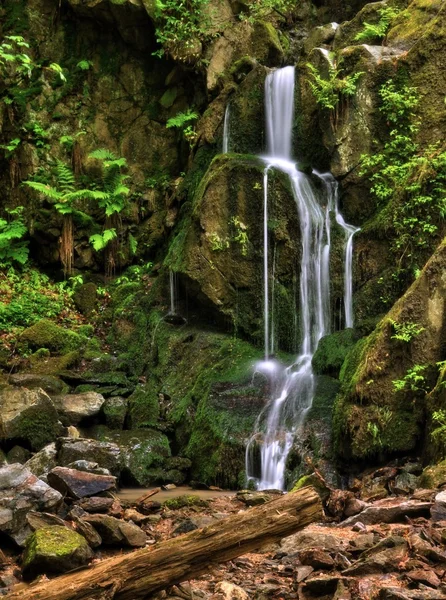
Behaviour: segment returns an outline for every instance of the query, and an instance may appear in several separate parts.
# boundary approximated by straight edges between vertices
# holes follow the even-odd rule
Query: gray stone
[[[36,477],[26,468],[18,463],[0,468],[0,531],[7,534],[19,545],[23,545],[31,530],[27,521],[27,514],[31,511],[46,512],[55,510],[61,505],[63,498],[61,494]]]
[[[59,395],[67,393],[69,388],[62,380],[57,377],[50,375],[30,374],[20,373],[9,375],[9,382],[16,386],[20,386],[32,389],[41,388],[50,396]]]
[[[78,506],[87,512],[92,513],[106,513],[112,506],[114,502],[113,498],[101,497],[88,497],[90,498],[85,498],[78,503]]]
[[[83,520],[91,524],[100,535],[104,544],[111,545],[137,547],[143,547],[146,545],[147,537],[145,533],[136,525],[123,521],[107,515],[94,514],[94,515],[85,516]]]
[[[406,516],[413,518],[421,516],[428,516],[432,503],[428,502],[419,502],[410,500],[396,504],[388,504],[388,505],[376,503],[375,505],[368,507],[361,512],[360,518],[362,523],[366,525],[385,523],[394,523],[404,521]],[[357,521],[357,517],[353,516],[340,523],[339,527],[344,527],[354,525]]]
[[[43,448],[29,459],[24,466],[31,471],[34,475],[45,481],[49,472],[57,466],[56,459],[57,452],[55,443],[51,443]]]
[[[435,498],[434,503],[431,509],[431,516],[434,521],[442,521],[446,520],[446,491],[436,494]]]
[[[111,472],[107,469],[99,467],[98,463],[90,461],[84,460],[78,460],[73,462],[66,465],[68,468],[75,469],[86,472],[89,472],[94,474],[107,475],[111,475]]]
[[[34,531],[48,527],[54,526],[58,526],[62,527],[67,526],[63,519],[55,515],[49,513],[45,513],[34,511],[29,511],[26,516],[26,520],[31,530]]]
[[[95,416],[99,413],[104,402],[104,398],[101,394],[94,392],[84,392],[86,393],[75,394],[71,394],[53,397],[53,401],[60,415],[66,418],[69,425],[78,425],[83,419]]]
[[[412,492],[416,489],[418,485],[419,479],[416,475],[407,471],[404,471],[396,477],[392,489],[393,492],[399,494],[408,494]]]
[[[63,467],[55,467],[48,475],[48,481],[51,486],[62,493],[76,499],[93,496],[103,492],[116,489],[116,478],[111,476],[106,476],[89,473]]]
[[[99,547],[102,543],[102,539],[98,532],[94,528],[91,524],[87,522],[80,518],[75,517],[74,520],[75,527],[77,532],[84,537],[91,548],[95,548]]]
[[[121,467],[121,452],[118,444],[107,442],[102,442],[85,438],[72,439],[74,438],[61,438],[58,442],[58,461],[59,465],[67,467],[81,460],[84,468],[78,470],[92,470],[90,469],[85,469],[86,463],[92,463],[92,458],[99,468],[106,469],[116,476],[120,475]]]

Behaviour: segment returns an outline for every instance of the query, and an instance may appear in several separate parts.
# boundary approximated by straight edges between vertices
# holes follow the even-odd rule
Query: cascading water
[[[170,306],[169,315],[173,315],[172,316],[176,315],[176,302],[177,304],[176,297],[177,296],[176,289],[176,275],[171,269],[169,272],[169,280],[170,302]]]
[[[224,120],[223,132],[223,136],[222,153],[225,154],[229,152],[230,130],[230,106],[229,102],[226,106]]]
[[[325,210],[321,205],[317,192],[309,177],[297,169],[291,157],[294,110],[294,67],[287,67],[275,71],[267,76],[265,84],[265,103],[267,138],[267,156],[263,158],[267,164],[264,174],[264,316],[265,360],[257,365],[257,370],[268,376],[272,392],[270,401],[257,419],[255,430],[246,450],[246,472],[249,480],[255,480],[259,489],[285,488],[285,467],[287,455],[313,401],[315,382],[312,366],[312,358],[320,339],[330,331],[331,320],[330,309],[330,287],[329,270],[331,235],[331,214],[334,209],[337,223],[346,231],[345,299],[346,323],[352,325],[351,276],[352,238],[357,229],[345,223],[338,210],[336,182],[330,174],[319,176],[326,186]],[[298,212],[301,232],[301,248],[299,302],[301,329],[300,350],[295,362],[285,369],[277,361],[271,360],[272,336],[274,329],[274,315],[270,313],[270,287],[268,233],[268,173],[273,167],[288,175]],[[260,477],[256,477],[255,452],[260,446]]]

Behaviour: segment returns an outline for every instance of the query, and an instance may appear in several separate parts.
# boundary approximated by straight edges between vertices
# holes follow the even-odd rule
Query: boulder
[[[16,444],[6,455],[7,462],[11,464],[16,463],[25,464],[31,456],[31,452],[28,450]]]
[[[107,441],[111,447],[116,445],[119,449],[120,455],[121,476],[125,478],[127,482],[140,486],[150,486],[166,480],[166,461],[170,456],[169,442],[166,435],[156,430],[147,428],[139,430],[123,431],[105,431],[101,434],[101,438]],[[103,467],[106,463],[100,461],[97,454],[94,459]]]
[[[437,464],[426,467],[421,474],[419,483],[420,487],[431,489],[439,488],[446,484],[446,459]]]
[[[111,475],[110,471],[107,469],[99,467],[98,463],[90,461],[84,460],[78,460],[73,462],[66,465],[68,468],[75,469],[86,472],[89,472],[94,474],[107,475]]]
[[[73,531],[67,528],[55,526],[37,530],[31,535],[27,541],[23,559],[23,573],[26,578],[31,578],[42,573],[61,573],[79,567],[86,565],[93,556],[93,552],[87,543],[84,537]]]
[[[39,479],[25,467],[19,464],[13,464],[0,468],[0,531],[9,535],[18,545],[23,545],[31,530],[27,521],[27,514],[31,511],[41,511],[45,512],[57,509],[62,503],[63,499],[61,494]]]
[[[395,503],[395,500],[388,504],[381,504],[377,503],[364,509],[360,515],[360,521],[365,525],[384,523],[389,523],[404,522],[406,517],[413,518],[424,516],[428,516],[432,503],[430,502],[420,502],[408,500],[409,501]],[[341,523],[340,526],[344,527],[353,525],[358,521],[358,517],[354,515]]]
[[[67,526],[63,519],[55,515],[48,513],[33,511],[29,511],[26,516],[26,520],[31,530],[35,531],[39,529],[56,526],[63,527]]]
[[[48,481],[51,486],[63,494],[75,499],[85,498],[83,497],[93,496],[103,492],[116,489],[116,478],[112,476],[97,475],[63,467],[55,467],[48,475]]]
[[[49,396],[60,395],[67,393],[69,388],[60,378],[50,375],[45,375],[30,373],[32,374],[24,373],[17,373],[9,376],[9,382],[13,385],[30,389],[42,388]]]
[[[61,429],[56,409],[49,396],[40,388],[34,390],[5,386],[0,391],[0,414],[1,436],[4,440],[17,439],[26,441],[33,450],[39,450],[49,443],[55,440]]]
[[[215,594],[221,594],[223,600],[249,600],[250,596],[248,594],[243,588],[228,581],[222,581],[217,583],[215,587]]]
[[[33,349],[44,348],[64,354],[71,351],[79,351],[88,339],[72,331],[64,328],[46,319],[42,319],[32,326],[24,330],[20,336],[21,340],[27,342]]]
[[[90,523],[95,529],[101,537],[104,544],[111,545],[135,547],[143,547],[146,545],[147,537],[145,533],[136,525],[105,515],[96,514],[84,517],[83,521]]]
[[[113,498],[101,497],[91,497],[85,498],[77,504],[85,511],[91,513],[106,513],[110,509],[114,502]]]
[[[72,438],[63,438],[58,440],[58,461],[59,465],[67,467],[73,463],[80,461],[91,463],[93,458],[98,467],[109,470],[112,474],[118,476],[121,470],[121,450],[117,444],[109,442],[102,442],[91,439],[83,438],[74,439]],[[78,470],[88,470],[82,468]]]
[[[60,415],[65,418],[67,422],[66,424],[77,425],[84,419],[95,416],[99,413],[104,402],[104,397],[98,393],[92,391],[78,394],[70,394],[54,397],[53,401]]]
[[[433,505],[431,508],[431,516],[434,521],[446,521],[446,491],[444,491],[439,493],[435,496],[435,500]]]
[[[57,452],[55,443],[51,443],[43,448],[35,454],[25,463],[25,467],[35,475],[44,481],[46,481],[47,475],[57,465],[56,458]]]
[[[93,526],[85,521],[78,517],[73,517],[74,522],[76,531],[85,538],[87,542],[91,548],[95,548],[99,547],[102,543],[102,539]]]
[[[343,571],[343,575],[350,575],[357,576],[386,573],[396,571],[398,571],[399,563],[407,556],[408,545],[405,539],[399,536],[392,536],[383,540],[368,550],[362,553],[361,558],[352,565]]]
[[[127,399],[121,396],[114,396],[106,399],[102,407],[102,411],[105,418],[106,425],[111,429],[123,429],[128,408],[129,403]]]

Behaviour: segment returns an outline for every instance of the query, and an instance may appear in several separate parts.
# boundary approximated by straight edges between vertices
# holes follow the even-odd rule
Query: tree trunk
[[[158,591],[180,582],[195,578],[210,570],[214,564],[227,561],[294,533],[311,523],[322,519],[321,501],[313,488],[307,487],[296,492],[287,494],[275,500],[232,516],[215,524],[168,541],[121,556],[107,559],[86,569],[76,571],[47,582],[39,583],[9,594],[6,598],[12,600],[130,600],[146,599]]]

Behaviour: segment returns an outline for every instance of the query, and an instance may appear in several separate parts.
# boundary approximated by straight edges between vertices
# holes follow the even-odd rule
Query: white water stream
[[[321,198],[309,176],[299,171],[292,159],[292,130],[294,115],[294,67],[285,67],[268,75],[265,84],[265,104],[267,139],[266,167],[264,173],[264,327],[265,359],[257,365],[257,370],[268,377],[272,392],[270,401],[258,417],[254,432],[247,446],[246,455],[246,468],[248,480],[254,480],[259,489],[285,489],[285,468],[287,456],[311,406],[314,397],[315,379],[312,367],[312,359],[320,339],[330,331],[331,322],[330,305],[330,274],[331,214],[346,233],[344,281],[345,326],[353,327],[352,296],[352,240],[357,228],[346,224],[338,209],[338,186],[331,174],[316,175],[323,181],[325,190],[325,198]],[[299,353],[293,364],[286,368],[270,357],[273,349],[274,316],[270,309],[271,303],[268,227],[268,174],[271,169],[277,169],[286,174],[289,178],[299,218],[301,239],[299,306],[301,336]],[[260,477],[256,465],[260,448]]]
[[[229,101],[226,106],[224,120],[223,132],[223,136],[222,153],[225,154],[229,152],[230,132],[230,106]]]

